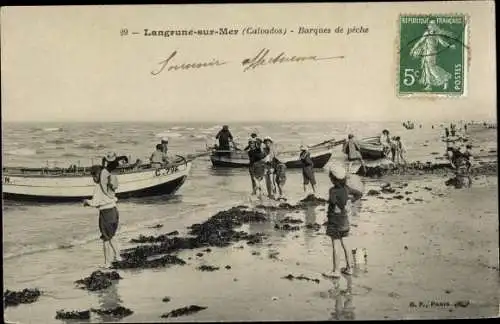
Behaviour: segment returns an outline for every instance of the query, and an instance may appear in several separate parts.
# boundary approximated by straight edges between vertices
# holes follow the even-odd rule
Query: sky
[[[161,121],[166,122],[219,121],[225,123],[240,121],[357,121],[465,119],[496,118],[496,79],[494,7],[493,2],[452,2],[408,3],[395,3],[347,4],[217,5],[6,7],[1,8],[1,47],[2,121]],[[398,64],[397,50],[399,30],[398,18],[401,13],[447,13],[452,12],[469,14],[469,60],[467,80],[467,95],[461,98],[399,98],[396,91]],[[269,49],[271,57],[283,52],[288,56],[344,57],[340,59],[286,63],[263,66],[244,72],[241,63],[243,59],[255,57],[264,48]],[[167,37],[144,36],[144,30],[205,29],[223,27],[238,30],[238,35]],[[157,75],[151,75],[175,50],[177,54],[167,64],[219,61],[229,61],[224,65],[191,70],[163,71]],[[245,27],[287,29],[287,35],[241,35]],[[368,32],[348,35],[334,33],[336,26],[367,28]],[[301,26],[307,28],[330,28],[331,34],[297,34]],[[125,27],[130,32],[126,37],[120,33]]]

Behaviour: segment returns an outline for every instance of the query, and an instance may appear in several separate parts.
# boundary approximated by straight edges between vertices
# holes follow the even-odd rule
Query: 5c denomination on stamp
[[[398,96],[414,95],[437,96],[465,96],[467,87],[468,41],[468,21],[467,16],[459,14],[441,15],[435,14],[427,15],[401,15],[399,21],[400,28],[399,43]]]

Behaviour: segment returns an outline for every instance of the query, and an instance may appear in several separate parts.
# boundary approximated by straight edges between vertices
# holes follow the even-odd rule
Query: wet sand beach
[[[74,281],[90,275],[102,262],[102,247],[97,240],[45,252],[4,259],[5,288],[13,290],[36,287],[44,292],[36,303],[5,308],[6,319],[23,323],[38,322],[59,322],[54,318],[58,309],[77,310],[123,306],[132,310],[133,314],[124,318],[122,322],[312,320],[353,319],[362,320],[498,317],[500,278],[498,264],[498,183],[496,174],[476,174],[471,188],[459,189],[445,186],[444,182],[452,175],[451,170],[446,172],[366,178],[365,195],[357,206],[359,210],[352,216],[350,236],[346,240],[349,249],[365,248],[367,252],[366,262],[361,262],[352,276],[343,276],[337,280],[323,278],[322,273],[331,270],[331,240],[325,234],[325,227],[307,228],[307,224],[323,224],[326,220],[326,205],[290,210],[275,208],[258,208],[259,200],[249,198],[245,172],[231,175],[230,179],[220,177],[214,182],[236,189],[224,200],[194,204],[190,208],[165,211],[165,215],[140,226],[119,229],[116,240],[120,250],[139,245],[129,241],[142,235],[156,236],[178,230],[180,238],[187,236],[187,226],[205,221],[217,212],[241,205],[266,214],[267,221],[247,223],[236,229],[252,234],[262,233],[266,235],[261,243],[249,244],[244,239],[227,247],[214,247],[182,250],[175,254],[187,264],[150,269],[116,270],[124,278],[103,291],[91,292],[76,288]],[[301,191],[301,173],[290,171],[285,189],[292,206],[305,196]],[[162,314],[190,305],[208,307],[190,315],[161,319]],[[320,184],[317,196],[326,198],[329,186],[327,173],[323,171],[316,174]],[[286,217],[300,220],[298,230],[289,231],[274,228]],[[487,135],[481,130],[475,140],[480,146],[482,136],[490,138],[497,130],[489,130]],[[123,202],[121,212],[124,216],[134,211],[134,206]],[[202,271],[197,268],[203,265],[219,267],[216,271]],[[289,274],[318,280],[285,279]],[[380,190],[387,182],[395,191],[390,193]],[[104,319],[93,313],[89,322],[99,322]],[[264,201],[265,206],[276,206],[276,202]],[[162,223],[162,228],[149,228],[158,223]],[[115,318],[103,318],[107,321],[120,321]]]

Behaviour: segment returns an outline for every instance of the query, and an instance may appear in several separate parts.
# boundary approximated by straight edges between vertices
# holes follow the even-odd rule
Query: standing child
[[[357,161],[361,162],[360,163],[366,175],[366,168],[361,154],[359,145],[353,134],[348,134],[348,138],[346,142],[344,143],[343,152],[347,155],[349,163],[348,168],[348,172],[351,172],[351,170],[353,162]]]
[[[331,238],[332,242],[333,252],[332,256],[333,262],[333,268],[331,272],[324,275],[328,277],[338,278],[340,277],[339,266],[339,259],[337,258],[336,247],[339,241],[345,255],[346,267],[340,270],[346,275],[352,275],[352,264],[349,251],[350,251],[346,246],[344,240],[349,234],[350,226],[348,216],[348,210],[349,190],[346,184],[346,171],[342,166],[334,165],[329,168],[329,176],[333,186],[330,188],[329,193],[327,217],[328,219],[326,233]],[[359,199],[362,195],[355,195],[354,200]]]
[[[302,163],[303,185],[304,192],[307,192],[307,187],[310,183],[314,194],[317,190],[315,189],[316,183],[314,169],[314,164],[312,160],[308,149],[305,145],[301,145],[300,150],[301,150],[300,155],[300,159]]]
[[[101,234],[101,239],[103,242],[104,262],[106,265],[107,259],[106,246],[106,242],[108,242],[113,251],[115,261],[116,259],[116,251],[111,241],[115,234],[119,223],[119,214],[116,205],[117,200],[115,193],[118,187],[118,182],[116,176],[110,173],[119,165],[115,154],[109,153],[103,160],[105,167],[97,165],[92,166],[91,170],[91,174],[95,183],[95,187],[93,196],[91,200],[84,200],[84,206],[91,206],[99,209],[99,227]]]
[[[396,154],[395,163],[399,166],[402,162],[405,167],[406,167],[406,161],[405,156],[406,152],[406,148],[401,140],[400,136],[396,136],[395,139],[395,156]]]
[[[283,188],[286,182],[286,166],[285,164],[280,162],[276,162],[275,173],[275,178],[276,186],[278,191],[278,195],[277,200],[283,199],[281,200],[285,199],[283,195]]]

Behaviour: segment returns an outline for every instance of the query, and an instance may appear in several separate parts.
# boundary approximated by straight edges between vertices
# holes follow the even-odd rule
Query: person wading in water
[[[349,134],[348,139],[344,145],[343,150],[345,154],[347,154],[348,159],[349,163],[347,172],[351,172],[351,168],[354,161],[360,161],[362,167],[366,175],[366,168],[361,154],[359,145],[355,139],[353,134]]]
[[[265,161],[266,170],[265,175],[266,186],[268,194],[268,198],[273,199],[276,192],[276,188],[275,183],[276,183],[275,176],[275,171],[277,164],[281,163],[277,157],[277,152],[271,137],[267,136],[269,137],[265,137],[263,142],[264,144],[263,152],[266,154]]]
[[[262,190],[261,183],[263,179],[265,172],[265,164],[264,160],[266,155],[262,150],[260,141],[257,139],[250,138],[248,142],[249,171],[251,179],[252,185],[252,195],[258,194],[260,198],[262,194]]]
[[[302,165],[303,185],[304,193],[308,192],[307,191],[307,186],[310,184],[315,195],[316,191],[316,182],[314,170],[314,164],[312,160],[308,149],[305,145],[301,145],[300,150],[301,150],[299,158],[300,158]]]
[[[116,260],[117,253],[111,241],[115,234],[119,224],[119,213],[116,205],[117,199],[115,193],[118,188],[118,181],[116,175],[110,173],[117,168],[119,162],[115,153],[108,153],[103,159],[104,166],[97,165],[91,166],[91,174],[95,183],[95,187],[93,196],[91,200],[84,200],[84,206],[91,206],[99,209],[99,227],[101,234],[100,238],[103,242],[104,261],[105,265],[107,263],[106,242],[108,242],[113,252],[113,259]]]

